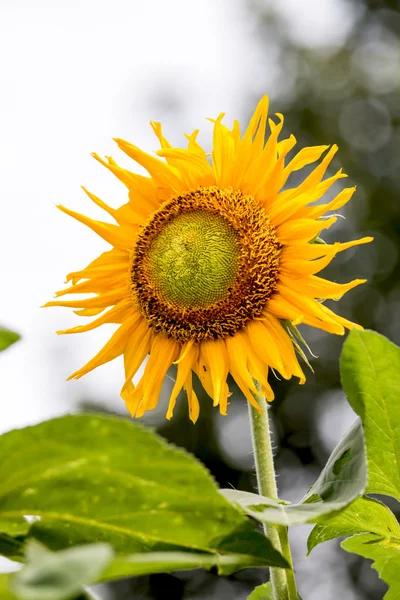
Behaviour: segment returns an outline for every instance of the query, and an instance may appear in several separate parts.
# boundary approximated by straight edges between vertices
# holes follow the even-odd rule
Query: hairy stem
[[[267,402],[262,394],[260,385],[256,383],[258,394],[256,398],[264,412],[258,412],[249,402],[249,411],[258,486],[259,494],[272,499],[278,499],[270,432]],[[274,546],[284,557],[291,566],[291,569],[269,568],[274,600],[297,600],[298,597],[288,536],[288,528],[285,526],[264,524],[265,534]]]

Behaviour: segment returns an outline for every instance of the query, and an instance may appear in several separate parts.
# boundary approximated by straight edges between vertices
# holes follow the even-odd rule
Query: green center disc
[[[200,210],[181,213],[166,224],[154,239],[149,249],[148,258],[149,275],[159,294],[172,304],[187,308],[203,308],[223,299],[235,281],[239,260],[239,247],[236,233],[226,220],[220,215]]]

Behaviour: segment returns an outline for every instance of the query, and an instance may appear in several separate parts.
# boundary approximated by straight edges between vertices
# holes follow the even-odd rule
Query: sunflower
[[[301,384],[306,380],[297,358],[301,350],[296,326],[301,323],[340,335],[357,325],[337,315],[320,301],[337,298],[366,280],[357,279],[345,284],[331,282],[316,275],[341,251],[371,241],[370,237],[344,243],[325,244],[318,235],[335,223],[337,216],[325,214],[340,208],[350,200],[355,188],[345,188],[330,202],[316,204],[336,181],[347,176],[340,170],[328,178],[324,176],[337,150],[337,145],[303,148],[288,161],[288,155],[296,143],[294,136],[278,141],[283,125],[283,116],[278,113],[275,121],[268,118],[268,97],[263,97],[242,137],[238,121],[230,129],[222,123],[223,114],[213,121],[213,147],[211,160],[196,140],[198,130],[187,136],[187,149],[173,148],[163,135],[160,123],[150,123],[161,145],[156,157],[121,139],[116,139],[119,148],[149,172],[148,178],[122,168],[110,157],[92,155],[128,187],[129,201],[119,208],[113,209],[83,187],[90,199],[112,217],[115,223],[93,220],[60,205],[61,210],[89,227],[112,246],[85,268],[67,275],[68,288],[56,293],[57,299],[45,305],[71,307],[81,317],[97,317],[90,322],[58,333],[81,333],[108,323],[118,324],[116,331],[96,356],[69,377],[76,379],[120,355],[124,356],[125,380],[121,393],[131,415],[139,417],[156,407],[163,382],[170,365],[177,364],[176,380],[170,397],[166,418],[171,418],[179,392],[186,389],[190,418],[195,423],[199,414],[199,402],[193,389],[192,374],[196,374],[204,388],[222,414],[226,415],[230,395],[226,379],[230,373],[249,402],[257,408],[255,380],[259,382],[267,399],[272,401],[275,395],[268,381],[269,369],[287,379],[296,376]],[[286,183],[291,174],[318,161],[317,166],[295,188]],[[131,381],[148,355],[143,374],[136,386]],[[67,294],[91,294],[83,299],[63,300]]]

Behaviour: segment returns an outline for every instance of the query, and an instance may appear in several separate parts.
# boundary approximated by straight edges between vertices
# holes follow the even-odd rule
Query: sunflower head
[[[177,373],[167,412],[170,419],[180,390],[186,388],[190,418],[195,422],[199,413],[199,404],[191,381],[194,372],[222,414],[226,414],[229,395],[227,378],[230,373],[249,402],[258,408],[254,379],[259,382],[268,401],[275,396],[267,378],[270,370],[275,370],[287,379],[294,375],[302,383],[306,380],[295,353],[305,356],[296,337],[296,324],[303,323],[342,336],[345,328],[360,327],[333,313],[321,300],[338,298],[365,280],[355,280],[345,284],[331,282],[317,275],[339,252],[372,239],[366,238],[345,243],[320,244],[320,232],[334,224],[336,217],[325,213],[341,208],[351,197],[355,188],[343,188],[331,202],[316,204],[334,183],[345,177],[341,169],[324,178],[338,147],[319,146],[301,149],[290,161],[286,158],[296,143],[294,136],[278,141],[284,118],[277,113],[277,122],[267,118],[268,100],[265,96],[260,102],[243,136],[236,121],[231,129],[222,124],[222,114],[214,122],[212,161],[196,141],[197,131],[188,136],[187,149],[173,148],[164,137],[159,122],[151,124],[162,146],[157,158],[122,140],[116,140],[119,147],[148,171],[149,177],[144,177],[122,168],[110,157],[106,161],[94,156],[127,186],[130,200],[118,209],[111,208],[96,196],[85,190],[89,197],[114,219],[114,223],[93,220],[60,206],[62,210],[88,226],[112,247],[86,267],[67,276],[68,287],[56,293],[57,299],[47,304],[74,308],[79,316],[96,317],[92,322],[59,333],[84,332],[105,323],[117,323],[116,332],[95,357],[70,377],[77,378],[122,354],[125,366],[125,380],[121,393],[132,415],[141,416],[156,406],[166,372],[172,363],[177,363]],[[290,174],[317,161],[314,169],[296,188],[286,186]],[[148,356],[142,378],[134,385],[132,380]],[[58,299],[67,294],[84,294],[81,298],[73,300]]]
[[[164,333],[180,342],[222,339],[228,335],[233,335],[245,326],[248,321],[261,314],[267,298],[274,291],[277,281],[280,247],[266,213],[252,198],[230,188],[222,190],[215,186],[198,188],[186,194],[179,195],[163,205],[140,231],[135,247],[131,270],[133,298],[139,305],[148,322],[156,331]]]

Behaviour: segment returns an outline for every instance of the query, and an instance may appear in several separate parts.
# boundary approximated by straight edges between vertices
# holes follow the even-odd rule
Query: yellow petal
[[[301,245],[315,238],[323,229],[327,229],[338,220],[334,216],[324,221],[316,221],[312,219],[294,219],[286,221],[277,228],[276,233],[278,239],[282,244],[291,245]]]
[[[122,288],[115,289],[92,298],[87,298],[79,300],[70,301],[60,300],[51,301],[45,304],[44,307],[59,306],[74,308],[93,309],[102,309],[115,304],[121,300],[130,296],[130,291],[127,285]],[[86,315],[91,316],[98,313],[94,312],[87,312]]]
[[[232,171],[232,186],[236,189],[241,188],[246,193],[243,184],[246,171],[256,156],[253,145],[253,138],[257,132],[260,141],[265,129],[267,120],[269,99],[268,101],[268,96],[264,96],[259,102],[247,128],[243,138],[237,146],[236,154]]]
[[[207,340],[201,342],[200,349],[200,360],[203,362],[201,367],[204,373],[204,368],[209,369],[213,392],[214,406],[220,405],[221,414],[226,414],[227,401],[228,391],[226,383],[229,367],[228,357],[224,340]]]
[[[179,171],[181,177],[185,182],[187,189],[195,188],[199,185],[206,186],[215,185],[215,180],[212,168],[206,159],[194,153],[187,152],[187,150],[172,148],[157,151],[158,155],[163,157],[172,162]]]
[[[229,370],[236,383],[250,404],[260,412],[263,412],[254,395],[257,395],[257,390],[247,368],[247,364],[246,347],[242,340],[243,335],[239,333],[235,336],[226,338],[226,345],[229,361]]]
[[[133,233],[132,227],[126,225],[124,226],[119,226],[100,221],[94,220],[81,214],[71,210],[61,205],[56,205],[60,210],[65,213],[86,225],[106,241],[117,248],[126,249],[131,249],[132,245]]]
[[[73,379],[78,379],[97,367],[106,363],[112,360],[123,353],[131,332],[140,318],[141,318],[138,314],[133,314],[121,325],[106,344],[94,358],[89,361],[86,365],[68,377],[68,380]]]
[[[199,349],[198,344],[190,344],[190,342],[182,346],[178,362],[177,377],[170,397],[168,409],[166,415],[167,419],[171,419],[173,415],[173,410],[175,406],[177,397],[192,371],[198,358]]]
[[[171,145],[168,141],[163,135],[162,130],[162,126],[160,122],[151,121],[150,124],[155,134],[159,140],[160,144],[162,148],[169,148],[172,146]]]
[[[143,377],[143,397],[137,411],[137,417],[142,416],[146,411],[154,409],[157,405],[162,385],[167,371],[176,358],[179,352],[179,346],[178,342],[171,340],[166,337],[159,334],[154,337],[150,351],[149,358],[146,365]]]
[[[144,318],[137,322],[135,329],[131,333],[126,345],[124,353],[124,363],[125,377],[126,381],[122,389],[124,390],[137,372],[150,350],[153,334]]]
[[[302,384],[305,382],[305,376],[299,365],[292,341],[287,333],[283,328],[278,319],[267,311],[263,315],[265,319],[265,323],[272,338],[282,357],[285,367],[290,372],[290,376],[294,375],[300,379],[299,383]],[[285,376],[283,372],[281,371],[282,375]]]
[[[132,304],[130,299],[126,299],[121,301],[105,313],[98,318],[89,323],[64,330],[57,331],[57,334],[68,334],[85,332],[96,328],[105,323],[122,323],[132,310]]]
[[[307,147],[300,150],[288,164],[285,169],[290,173],[301,169],[308,165],[313,163],[320,159],[321,155],[330,147],[326,145],[321,146]]]
[[[159,185],[167,187],[173,193],[179,193],[185,190],[186,187],[175,172],[171,168],[170,166],[158,159],[144,152],[139,148],[121,139],[115,139],[119,147],[129,156],[145,168],[156,182]]]
[[[193,389],[192,384],[192,374],[190,373],[185,383],[185,388],[186,390],[189,409],[189,417],[194,424],[198,420],[200,409],[200,405],[196,394]]]
[[[333,210],[337,210],[344,206],[352,197],[357,187],[343,189],[332,201],[326,204],[308,208],[307,212],[307,216],[311,218],[317,218],[323,215],[327,212]]]
[[[190,135],[185,134],[185,137],[189,140],[188,147],[189,152],[196,154],[206,159],[207,156],[205,151],[204,150],[197,141],[197,136],[200,130],[196,130]]]
[[[361,284],[367,281],[364,279],[357,279],[345,284],[341,284],[334,282],[312,275],[297,279],[291,278],[284,275],[280,275],[280,281],[285,285],[295,291],[315,298],[326,299],[337,299],[344,295],[348,291]]]
[[[302,322],[306,324],[311,324],[315,327],[340,335],[344,334],[344,327],[339,323],[334,314],[330,315],[325,311],[323,305],[313,298],[307,297],[300,293],[293,290],[282,284],[278,284],[278,291],[288,302],[296,307],[303,314],[303,318]]]
[[[222,125],[221,120],[224,115],[222,113],[214,123],[212,157],[216,184],[222,187],[228,186],[232,178],[232,170],[235,156],[236,148],[235,140],[231,132],[226,126]]]

